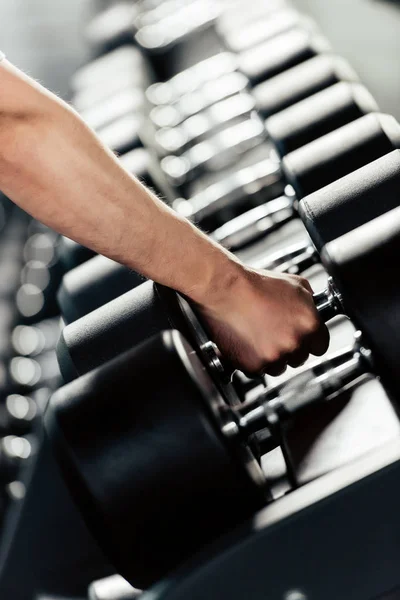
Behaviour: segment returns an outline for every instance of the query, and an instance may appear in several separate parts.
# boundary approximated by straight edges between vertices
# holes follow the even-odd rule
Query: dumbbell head
[[[348,62],[337,56],[330,54],[322,54],[308,60],[282,73],[255,86],[252,91],[258,109],[265,117],[269,117],[324,89],[342,81],[358,81],[358,77]]]
[[[313,33],[302,28],[293,28],[293,29],[244,52],[238,58],[238,67],[249,79],[254,84],[275,76],[315,56],[331,50],[328,42],[322,35]]]
[[[64,237],[61,240],[58,250],[60,261],[64,271],[68,271],[72,269],[93,257],[96,253],[94,251],[79,244],[68,238]]]
[[[149,281],[128,292],[67,326],[62,331],[57,350],[60,367],[64,380],[69,381],[91,370],[115,357],[119,354],[131,348],[160,331],[174,327],[180,330],[184,330],[186,336],[190,339],[190,333],[177,308],[170,307],[167,301],[158,292],[164,288],[158,288],[154,283]]]
[[[74,321],[143,283],[144,278],[123,265],[122,265],[101,255],[94,257],[66,273],[58,290],[57,300],[65,323],[70,323]]]
[[[70,381],[105,363],[159,332],[171,328],[179,330],[198,352],[205,364],[210,367],[217,383],[223,390],[226,397],[231,397],[230,402],[235,403],[237,394],[231,394],[232,390],[231,386],[226,384],[231,376],[225,372],[213,346],[188,303],[179,294],[168,288],[148,281],[135,288],[65,327],[61,333],[57,349],[57,355],[61,372],[65,381]]]
[[[268,497],[264,478],[258,463],[247,447],[229,441],[235,430],[234,420],[226,403],[204,370],[202,364],[177,332],[158,335],[106,365],[60,389],[53,397],[45,417],[47,432],[54,442],[66,480],[94,536],[118,570],[133,586],[145,587],[163,577],[206,544],[250,516],[265,503]]]
[[[283,8],[275,11],[271,14],[262,15],[248,26],[243,27],[242,22],[238,27],[224,31],[222,27],[218,27],[221,31],[226,46],[236,53],[242,52],[258,44],[274,37],[295,27],[316,28],[315,23],[308,18],[292,8]]]
[[[398,264],[400,253],[400,208],[398,207],[328,243],[323,250],[321,256],[323,264],[333,279],[335,287],[341,297],[343,306],[346,312],[362,332],[365,342],[372,351],[376,370],[380,375],[384,384],[396,400],[400,390],[399,364],[400,356],[400,289],[398,283]]]
[[[298,198],[302,198],[354,171],[366,165],[400,147],[400,126],[393,116],[372,113],[354,121],[290,153],[283,158],[282,167],[288,182],[292,185]]]
[[[324,245],[348,232],[397,207],[399,203],[400,177],[400,150],[395,150],[304,198],[299,204],[299,213],[316,248],[320,251]]]
[[[378,112],[378,107],[374,99],[363,85],[356,83],[339,82],[305,99],[269,118],[266,122],[267,133],[281,156],[285,155],[369,113]]]

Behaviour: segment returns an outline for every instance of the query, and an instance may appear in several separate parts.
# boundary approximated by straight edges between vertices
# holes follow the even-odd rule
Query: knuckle
[[[282,352],[277,349],[273,350],[270,350],[264,354],[264,364],[266,364],[270,365],[279,362],[282,356]]]
[[[320,320],[317,314],[310,314],[307,319],[305,327],[307,335],[308,334],[313,334],[317,333],[320,328]]]
[[[291,354],[295,352],[300,348],[302,336],[298,334],[293,334],[290,338],[286,339],[285,343],[283,345],[283,354]]]

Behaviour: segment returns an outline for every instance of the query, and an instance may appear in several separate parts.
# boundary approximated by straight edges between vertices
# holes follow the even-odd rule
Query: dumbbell
[[[34,445],[32,444],[32,440],[27,437],[23,437],[12,435],[8,435],[0,439],[0,480],[1,484],[10,483],[15,480],[19,473],[21,468],[32,456],[34,452]]]
[[[105,104],[97,104],[92,108],[86,109],[82,115],[89,125],[96,129],[100,137],[109,147],[118,152],[122,152],[133,147],[138,144],[137,135],[137,130],[140,125],[140,119],[134,117],[142,103],[141,93],[137,89],[133,88],[118,93],[112,97],[107,97]],[[284,35],[285,39],[280,40],[280,44],[270,50],[269,46],[272,42],[268,43],[268,48],[258,48],[254,55],[248,56],[246,52],[241,58],[245,69],[253,74],[257,72],[262,77],[261,68],[269,78],[273,74],[287,68],[288,59],[277,66],[276,55],[282,56],[281,45],[287,46],[291,42],[292,46],[291,53],[299,57],[289,59],[295,63],[301,61],[308,41],[306,41],[311,35],[307,32],[299,29],[293,39],[286,40],[286,36],[296,32],[292,31]],[[246,97],[248,101],[245,107],[239,106],[239,113],[245,110],[248,114],[252,107],[248,106],[250,98]],[[322,50],[326,49],[319,40],[312,52],[316,52],[318,46]],[[265,50],[267,57],[275,57],[273,61],[262,59]],[[115,123],[119,116],[123,125]],[[186,99],[188,103],[193,104],[193,98]],[[124,129],[128,129],[129,134],[123,134]],[[292,93],[298,96],[298,89]],[[254,68],[254,63],[258,63],[258,68]],[[207,90],[203,90],[203,94],[207,95]],[[281,35],[275,40],[278,42]],[[312,47],[314,42],[310,41]],[[237,113],[238,108],[234,107]],[[131,138],[135,140],[134,144]]]
[[[399,202],[400,176],[400,152],[396,150],[364,167],[302,199],[299,205],[299,213],[311,239],[301,242],[275,254],[257,259],[254,264],[255,267],[276,270],[289,273],[299,273],[304,271],[320,261],[320,252],[326,244],[357,227],[396,207]]]
[[[298,96],[292,85],[286,89],[286,100],[280,113],[266,121],[266,127],[269,140],[276,144],[278,152],[281,156],[338,127],[346,122],[346,112],[349,111],[347,121],[361,115],[353,106],[366,104],[365,92],[360,92],[361,87],[345,81],[350,79],[350,74],[346,75],[345,64],[338,61],[338,65],[343,66],[343,71],[337,70],[337,75],[343,74],[342,82],[334,83],[322,91],[311,89],[310,103]],[[162,127],[153,134],[159,153],[179,155],[190,145],[210,135],[215,128],[227,128],[229,124],[244,118],[256,108],[254,95],[241,92],[218,102],[200,113],[188,118],[176,127]],[[314,60],[335,61],[334,57],[318,57]],[[284,74],[285,79],[292,75],[291,70]],[[294,92],[290,99],[288,89]],[[274,98],[274,94],[268,96],[271,102]],[[337,122],[332,121],[335,113]],[[292,105],[292,111],[286,108]],[[351,115],[351,105],[354,111]],[[319,80],[316,74],[315,81]],[[305,79],[301,79],[302,85]],[[269,84],[275,83],[271,80]]]
[[[221,18],[217,25],[217,30],[228,49],[236,53],[242,52],[295,27],[301,27],[310,26],[308,18],[292,8],[283,6],[272,13],[262,14],[251,23],[243,27],[243,23],[239,23],[235,26],[227,27]],[[245,6],[241,9],[244,13]]]
[[[79,110],[85,109],[126,88],[143,88],[147,80],[143,58],[139,50],[130,46],[124,46],[78,69],[71,79],[71,86],[74,92],[73,98],[74,104]]]
[[[200,197],[181,204],[181,208],[186,206],[189,213],[191,203],[213,207],[213,199],[206,198],[214,190],[208,180],[203,183],[201,177],[208,173],[216,173],[221,169],[237,162],[239,155],[257,147],[261,147],[267,136],[267,131],[257,115],[252,115],[252,117],[218,133],[206,140],[197,144],[179,156],[170,156],[162,159],[161,166],[172,186],[189,193],[197,189],[206,188]],[[346,148],[361,142],[363,137],[373,135],[372,130],[377,127],[372,124],[375,117],[371,116],[364,121],[348,125],[346,129],[339,127],[335,135],[332,131],[329,137],[323,136],[318,140],[313,139],[313,130],[317,133],[323,119],[317,115],[315,120],[310,119],[310,134],[312,142],[291,152],[280,162],[272,157],[269,161],[262,157],[262,163],[257,167],[264,177],[268,175],[271,180],[275,174],[276,188],[280,182],[281,189],[285,186],[284,176],[300,196],[304,195],[333,180],[335,175],[329,181],[328,168],[332,168],[330,153],[333,159],[340,154],[340,143],[339,138],[343,139],[343,144]],[[337,93],[335,88],[332,98],[334,102],[338,102],[339,118],[334,109],[326,118],[334,127],[336,118],[339,123],[342,117],[347,124],[351,116],[344,111],[340,116],[340,101],[343,106],[354,110],[353,116],[362,115],[375,107],[375,103],[370,101],[370,95],[361,93],[358,101],[354,92]],[[299,171],[304,182],[301,188],[296,180]],[[352,130],[354,139],[352,143],[346,138]],[[299,142],[306,127],[302,130],[299,126]],[[222,189],[216,179],[216,190]],[[321,145],[325,145],[325,151],[321,152]],[[278,130],[275,134],[278,143]],[[363,123],[370,123],[369,128]],[[315,180],[315,187],[310,183]],[[387,128],[394,129],[387,124]],[[340,175],[344,174],[342,169]]]
[[[8,434],[15,434],[19,436],[26,434],[32,430],[35,420],[38,415],[38,407],[34,399],[28,396],[23,396],[19,394],[10,394],[0,405],[0,435],[3,437]]]
[[[129,1],[121,1],[107,7],[93,18],[86,28],[85,37],[93,49],[101,54],[108,53],[126,44],[132,44],[134,32],[134,22],[139,13],[139,8],[137,3]]]
[[[222,365],[216,366],[214,359],[206,364],[178,332],[163,332],[63,388],[54,395],[45,418],[48,433],[53,439],[65,477],[94,534],[122,575],[133,584],[146,586],[165,576],[205,545],[255,513],[268,499],[268,487],[259,463],[260,447],[254,439],[258,432],[270,432],[268,448],[280,442],[282,429],[294,416],[313,404],[335,398],[341,391],[375,371],[395,401],[399,397],[400,383],[398,365],[400,295],[397,284],[397,261],[400,245],[400,207],[327,244],[323,254],[324,265],[334,278],[335,299],[324,298],[325,310],[336,310],[339,300],[362,332],[363,339],[357,336],[355,346],[300,370],[293,378],[268,389],[244,404],[231,401],[234,391],[227,385]]]
[[[168,10],[170,3],[166,3],[152,11],[142,13],[136,20],[137,31],[134,39],[150,61],[158,76],[162,80],[171,75],[174,59],[179,53],[178,46],[186,41],[190,48],[198,39],[200,44],[208,43],[217,50],[226,37],[232,40],[239,29],[243,30],[250,26],[258,18],[269,19],[273,20],[282,8],[286,8],[285,4],[279,0],[271,2],[267,5],[263,3],[252,4],[251,14],[245,14],[242,6],[233,7],[231,3],[225,5],[207,1],[196,0],[190,3],[183,3],[179,10]],[[289,26],[281,24],[271,31],[266,28],[264,36],[259,37],[265,40],[270,35],[286,31]]]
[[[314,58],[330,51],[329,44],[321,36],[302,28],[297,28],[277,36],[237,56],[224,52],[207,59],[178,74],[168,81],[151,85],[146,92],[147,99],[155,106],[150,113],[150,117],[156,126],[175,126],[188,117],[248,87],[272,78]],[[318,72],[311,64],[303,71],[307,82],[303,83],[300,77],[292,76],[293,89],[285,92],[288,96],[298,100],[307,96],[307,88],[316,89],[315,77],[320,77],[321,81],[332,76],[335,66],[321,65]],[[268,93],[264,94],[261,88],[257,104],[263,112],[263,97],[268,103]],[[311,82],[311,73],[313,69],[316,74]],[[346,68],[353,78],[354,72]]]
[[[236,62],[233,56],[222,53],[204,62],[204,74],[200,70],[200,74],[188,72],[183,80],[176,76],[176,81],[169,84],[172,89],[167,88],[167,84],[155,84],[147,89],[146,95],[156,103],[157,99],[178,97],[166,105],[161,103],[150,111],[150,119],[156,128],[167,128],[179,126],[187,119],[200,113],[218,102],[229,98],[248,89],[248,80],[244,75],[234,70]],[[257,108],[263,116],[268,117],[309,96],[339,81],[357,81],[357,76],[346,61],[334,55],[322,54],[308,60],[279,74],[252,88],[252,94],[255,99]],[[174,91],[174,87],[190,90],[179,95]],[[198,79],[200,83],[193,82],[191,90],[186,78]],[[210,80],[203,82],[207,74]]]
[[[263,231],[258,229],[258,224],[269,218],[279,220],[279,211],[283,208],[286,213],[300,199],[398,147],[400,140],[400,127],[393,117],[374,113],[363,116],[289,153],[280,162],[273,160],[260,162],[238,171],[225,180],[210,185],[188,200],[177,199],[173,204],[177,212],[191,219],[211,231],[220,224],[221,228],[214,233],[215,239],[225,245],[237,248],[253,240],[252,236],[263,235]],[[239,216],[237,220],[226,223],[231,218],[244,212],[243,208],[248,204],[248,190],[253,191],[254,205],[265,204],[248,215]],[[287,184],[291,185],[295,192],[284,195],[279,203],[270,207],[268,201],[277,196],[285,190]],[[233,235],[239,240],[234,243],[229,241]]]
[[[59,303],[66,322],[69,323],[97,308],[140,283],[141,279],[133,274],[129,269],[103,257],[97,257],[76,270],[70,270],[65,276],[58,294]],[[247,198],[253,196],[254,204],[269,197],[264,189],[273,196],[283,188],[283,182],[277,187],[272,187],[278,167],[272,170],[265,160],[251,167],[246,168],[189,201],[178,201],[173,205],[178,211],[203,224],[207,222],[209,203],[212,209],[211,218],[216,212],[220,221],[235,210],[234,205],[247,202]],[[299,104],[299,116],[307,114],[308,107],[313,110],[314,119],[308,117],[305,126],[298,123],[293,126],[298,132],[298,144],[316,137],[376,107],[374,101],[363,87],[358,84],[347,84],[343,82],[336,85]],[[295,216],[294,198],[287,195],[255,208],[223,225],[213,233],[214,239],[235,250],[276,229]],[[284,142],[287,130],[284,124],[282,137],[278,135],[278,127],[275,128],[275,139]],[[291,146],[296,147],[294,132],[291,137]],[[209,196],[214,194],[214,198],[210,203]],[[216,219],[208,218],[209,224]]]
[[[371,218],[380,214],[378,207],[388,210],[398,204],[396,194],[388,195],[386,205],[377,203],[374,191],[381,178],[382,164],[368,165],[376,156],[388,152],[381,162],[387,166],[391,186],[395,189],[397,177],[396,159],[389,155],[390,149],[399,145],[395,141],[400,132],[398,124],[390,117],[370,114],[322,138],[325,143],[313,142],[307,148],[311,149],[310,155],[317,163],[316,173],[319,186],[323,176],[332,177],[337,166],[338,179],[342,172],[351,171],[361,164],[369,166],[364,169],[371,171],[371,177],[364,180],[364,171],[355,173],[351,179],[354,190],[364,190],[365,206],[371,204],[369,211]],[[110,359],[115,354],[106,354],[129,346],[131,340],[139,341],[145,330],[140,327],[136,328],[137,314],[130,315],[129,302],[135,303],[135,295],[140,299],[144,286],[135,289],[112,301],[108,306],[98,309],[66,327],[62,334],[59,348],[62,373],[67,380],[77,374],[81,374],[98,365],[96,358],[101,355],[101,361]],[[218,240],[226,242],[230,239],[231,246],[239,247],[244,242],[252,241],[260,235],[259,221],[246,221],[245,226],[234,231],[225,228],[226,238]],[[79,298],[70,285],[71,297],[67,286],[63,290],[61,299],[67,315],[67,320],[71,320],[78,314],[82,314],[79,304]],[[264,220],[275,219],[269,230],[295,215],[288,198],[285,205],[280,205],[276,212],[287,215],[280,220],[272,212],[263,216]],[[165,321],[161,327],[157,316],[147,317],[140,316],[141,326],[148,326],[150,331],[154,332],[154,325],[160,329],[167,327]],[[349,200],[349,228],[363,222],[363,217],[357,222],[360,211],[354,212]],[[310,163],[305,161],[299,162],[300,168],[304,168],[306,186],[311,184],[308,168]],[[318,166],[322,151],[328,149],[327,154],[321,158],[327,160],[327,165],[323,164],[320,170]],[[148,302],[152,306],[152,300],[146,299],[137,300],[142,307]],[[341,154],[332,160],[333,153],[338,147]],[[301,192],[304,187],[300,176],[298,188]],[[240,235],[241,244],[235,241],[235,235]],[[330,148],[325,142],[330,139],[333,143]],[[355,129],[360,133],[360,138],[355,138]],[[342,220],[345,221],[346,212],[344,208]],[[344,145],[347,139],[349,143],[348,149]],[[89,307],[95,307],[96,303],[90,303]],[[388,136],[384,132],[381,125],[387,130]],[[337,190],[341,185],[340,180],[337,184]],[[85,295],[88,289],[83,286]],[[329,195],[326,201],[329,207]],[[266,227],[261,232],[264,236]],[[81,372],[81,364],[85,365]]]
[[[144,105],[144,91],[138,88],[128,88],[109,97],[101,103],[97,103],[93,106],[80,111],[81,116],[89,126],[102,135],[102,130],[116,121],[132,114],[143,113]]]
[[[86,29],[86,37],[91,46],[99,53],[106,53],[113,50],[123,44],[133,44],[136,36],[137,41],[143,48],[154,51],[165,52],[169,46],[178,43],[179,39],[189,35],[214,20],[218,14],[216,5],[213,10],[210,2],[198,2],[180,3],[168,1],[156,7],[135,6],[132,2],[120,2],[107,8],[95,17]],[[183,19],[188,20],[184,32],[178,22]],[[197,12],[197,22],[194,20]]]

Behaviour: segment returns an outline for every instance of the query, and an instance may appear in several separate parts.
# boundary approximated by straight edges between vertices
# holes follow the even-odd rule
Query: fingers
[[[304,347],[293,353],[288,357],[287,362],[288,366],[295,368],[302,366],[307,360],[309,357],[309,353],[310,355],[308,348]]]
[[[310,353],[316,356],[321,356],[327,352],[329,346],[330,336],[329,331],[326,325],[321,321],[318,329],[315,333],[310,340]]]

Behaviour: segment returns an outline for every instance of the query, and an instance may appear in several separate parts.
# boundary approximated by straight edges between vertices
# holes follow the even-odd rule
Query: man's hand
[[[283,275],[264,271],[257,271],[240,266],[236,280],[231,281],[226,293],[222,292],[221,301],[198,307],[205,320],[212,338],[223,355],[236,367],[249,374],[267,373],[271,375],[281,374],[288,366],[297,367],[304,363],[310,354],[319,356],[325,353],[329,344],[329,332],[320,319],[312,298],[312,289],[306,279],[292,275]]]

